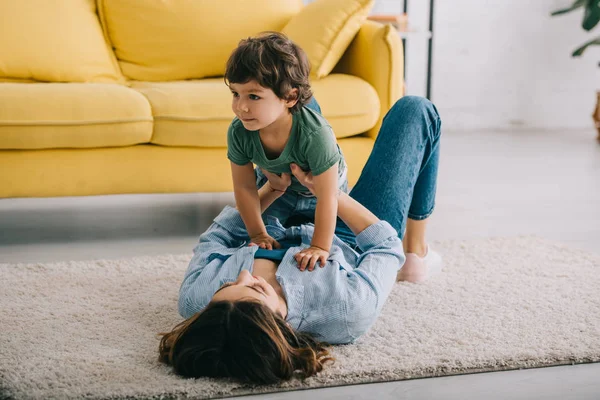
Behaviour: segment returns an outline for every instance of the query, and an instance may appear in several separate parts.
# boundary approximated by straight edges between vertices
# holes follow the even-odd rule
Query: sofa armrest
[[[403,51],[402,42],[398,34],[391,25],[384,25],[371,21],[365,21],[354,39],[332,72],[347,74],[359,77],[372,85],[377,92],[380,100],[380,116],[375,126],[366,132],[367,136],[375,138],[378,132],[385,114],[402,95],[403,79]]]

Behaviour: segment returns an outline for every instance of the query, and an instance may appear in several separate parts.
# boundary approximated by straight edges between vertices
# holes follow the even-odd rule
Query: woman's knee
[[[423,113],[430,114],[431,116],[439,119],[439,114],[434,104],[428,99],[423,97],[417,96],[404,96],[395,102],[390,111],[401,113],[405,115],[414,115],[419,113]]]
[[[397,100],[388,113],[388,115],[393,115],[393,119],[397,119],[406,123],[415,123],[425,125],[431,140],[435,140],[440,136],[441,122],[440,117],[436,107],[431,101],[423,97],[417,96],[405,96]]]

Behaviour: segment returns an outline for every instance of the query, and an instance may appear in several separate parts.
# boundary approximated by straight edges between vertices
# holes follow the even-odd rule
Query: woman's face
[[[252,300],[257,300],[269,307],[270,309],[284,317],[286,313],[280,297],[276,292],[272,285],[266,282],[264,278],[252,275],[246,270],[242,270],[238,276],[236,281],[225,284],[213,295],[212,301],[227,301]]]

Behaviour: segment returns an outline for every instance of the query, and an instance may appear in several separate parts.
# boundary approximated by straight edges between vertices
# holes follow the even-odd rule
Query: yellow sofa
[[[304,48],[312,65],[311,85],[325,116],[331,124],[349,164],[349,182],[355,182],[371,150],[383,115],[400,95],[403,63],[401,41],[391,27],[365,20],[373,0],[318,0],[304,7],[302,0],[171,0],[75,0],[52,2],[45,0],[0,1],[0,13],[3,17],[3,34],[0,39],[0,197],[43,197],[138,193],[209,192],[232,191],[229,163],[226,156],[226,130],[232,118],[230,93],[222,78],[227,57],[240,39],[268,30],[282,31]]]

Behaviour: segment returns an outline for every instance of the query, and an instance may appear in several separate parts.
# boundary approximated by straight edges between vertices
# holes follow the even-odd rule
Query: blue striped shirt
[[[401,241],[393,227],[385,221],[380,221],[368,227],[356,236],[356,243],[362,253],[357,252],[335,235],[325,268],[316,267],[312,272],[299,270],[294,255],[301,250],[310,246],[315,226],[311,224],[285,228],[272,215],[264,218],[267,233],[277,240],[299,240],[301,245],[289,248],[278,267],[276,277],[284,292],[288,309],[287,321],[296,330],[310,333],[320,340],[332,344],[351,343],[369,329],[376,319],[395,282],[396,275],[405,260]],[[242,270],[252,271],[257,246],[247,246],[249,239],[245,226],[237,209],[227,206],[215,219],[207,231],[201,235],[180,288],[179,311],[184,318],[188,318],[206,307],[214,294],[224,283],[235,281]]]

